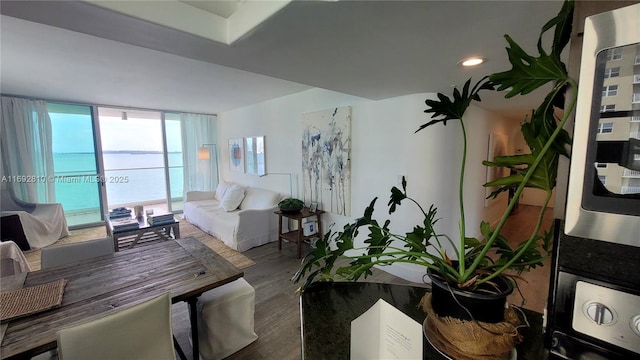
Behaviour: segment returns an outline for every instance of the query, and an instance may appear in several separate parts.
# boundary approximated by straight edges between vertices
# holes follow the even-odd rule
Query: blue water
[[[166,183],[163,168],[164,164],[163,155],[159,153],[104,153],[103,160],[105,171],[104,178],[109,206],[140,202],[164,202],[166,198]],[[61,203],[66,212],[88,210],[94,210],[99,207],[99,185],[94,175],[97,173],[94,154],[89,153],[55,153],[54,158],[56,201]],[[170,153],[169,158],[171,193],[172,198],[181,198],[183,194],[183,178],[182,153]]]

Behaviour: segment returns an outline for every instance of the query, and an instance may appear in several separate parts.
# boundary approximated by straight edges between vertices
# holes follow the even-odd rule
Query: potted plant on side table
[[[304,202],[298,199],[292,198],[288,198],[284,199],[278,203],[279,210],[285,213],[295,213],[299,212],[303,209],[304,205]]]
[[[459,180],[459,233],[455,237],[437,232],[437,208],[433,205],[426,209],[407,194],[405,178],[400,189],[393,186],[388,204],[390,215],[405,202],[411,202],[423,215],[423,221],[405,234],[392,233],[389,228],[390,220],[380,223],[373,216],[376,197],[365,210],[363,216],[345,225],[341,231],[328,232],[304,259],[301,267],[292,279],[296,282],[305,281],[302,290],[315,281],[354,281],[372,274],[371,267],[398,263],[409,263],[424,266],[432,282],[432,292],[422,300],[428,314],[425,330],[435,347],[457,359],[509,358],[511,351],[519,340],[518,332],[519,322],[512,309],[505,311],[506,298],[516,285],[513,276],[537,266],[548,256],[552,241],[552,230],[539,234],[543,216],[555,186],[559,156],[568,156],[567,147],[571,139],[563,127],[575,107],[577,83],[569,77],[560,56],[570,37],[574,1],[566,1],[557,15],[543,26],[537,46],[539,57],[529,55],[506,34],[507,51],[513,69],[483,78],[472,87],[470,78],[460,90],[454,89],[452,98],[438,92],[438,100],[427,100],[425,112],[432,114],[432,120],[419,127],[418,132],[431,126],[457,120],[461,127],[464,147]],[[482,162],[487,166],[509,168],[513,174],[484,185],[498,188],[490,196],[511,190],[514,194],[496,226],[492,228],[486,220],[480,223],[481,240],[466,236],[463,193],[467,146],[464,114],[472,101],[481,101],[479,92],[510,89],[505,98],[528,93],[550,83],[552,88],[538,108],[533,111],[530,119],[521,126],[521,131],[530,149],[529,154],[496,157],[493,161]],[[547,194],[535,227],[528,238],[512,248],[500,232],[525,187],[541,189]],[[550,53],[542,48],[542,35],[553,28],[554,32]],[[564,103],[565,90],[569,88],[573,90],[562,115],[557,117],[555,108]],[[369,230],[363,247],[356,247],[356,238],[363,228]],[[464,329],[466,335],[454,341],[452,334]],[[449,244],[455,254],[447,253],[444,243]],[[344,265],[339,259],[347,258],[349,262]],[[481,336],[486,342],[480,343]]]

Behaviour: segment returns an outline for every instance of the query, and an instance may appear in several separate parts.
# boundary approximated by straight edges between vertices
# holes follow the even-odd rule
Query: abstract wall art
[[[244,145],[244,141],[242,137],[238,139],[229,139],[229,162],[231,171],[245,173]]]
[[[351,138],[351,107],[347,106],[309,113],[302,114],[302,181],[304,188],[303,201],[308,204],[317,203],[317,208],[333,213],[350,217],[351,211],[351,177],[350,160]]]

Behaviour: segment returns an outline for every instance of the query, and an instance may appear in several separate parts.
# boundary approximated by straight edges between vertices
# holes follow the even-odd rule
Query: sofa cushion
[[[226,191],[223,198],[220,203],[221,208],[228,212],[232,211],[238,208],[245,196],[245,189],[237,184],[232,184]]]
[[[221,202],[223,198],[225,193],[229,188],[232,184],[223,180],[218,184],[218,185],[215,192],[215,199]]]
[[[257,188],[246,188],[245,195],[244,199],[240,205],[240,209],[265,209],[270,208],[276,205],[280,201],[282,197],[279,193],[265,189]]]

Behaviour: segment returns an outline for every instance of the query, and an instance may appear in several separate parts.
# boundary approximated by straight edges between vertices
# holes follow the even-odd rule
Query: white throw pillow
[[[220,203],[220,207],[224,209],[227,213],[234,210],[237,209],[240,204],[244,198],[245,193],[245,189],[237,184],[234,184],[229,187],[225,193],[223,198]]]
[[[215,192],[215,197],[218,201],[222,201],[224,197],[225,192],[230,188],[231,183],[222,180],[218,185]]]

